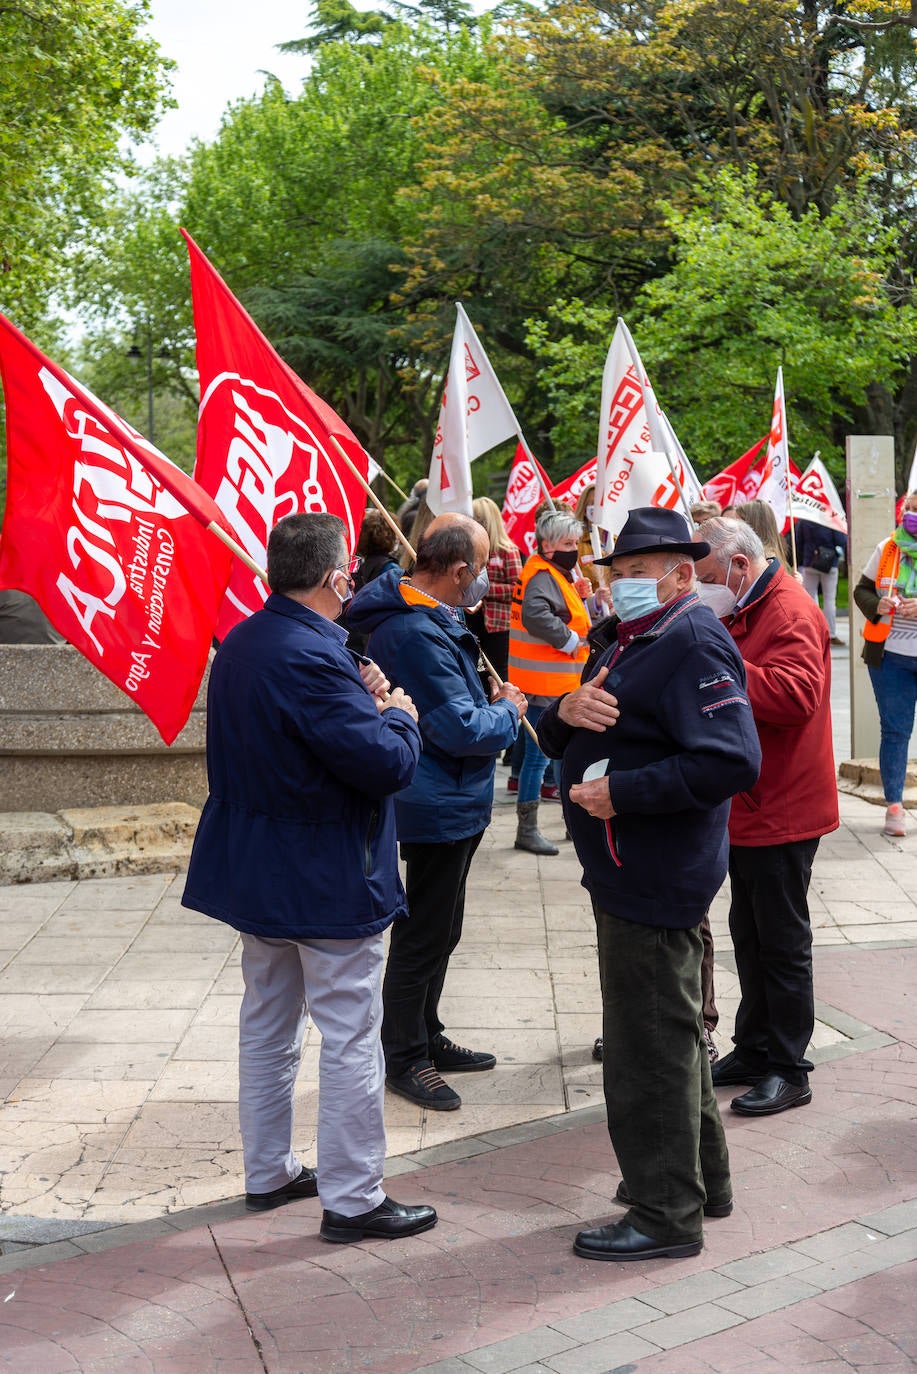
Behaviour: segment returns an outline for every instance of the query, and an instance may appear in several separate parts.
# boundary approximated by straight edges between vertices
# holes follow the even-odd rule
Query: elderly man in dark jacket
[[[537,727],[544,751],[563,760],[561,789],[565,816],[579,856],[596,918],[603,1014],[605,1092],[609,1132],[623,1177],[616,1199],[629,1209],[621,1222],[580,1232],[573,1248],[584,1257],[602,1260],[637,1260],[695,1255],[702,1247],[702,1216],[726,1216],[733,1208],[728,1156],[703,1037],[700,924],[726,873],[730,797],[755,782],[761,758],[740,655],[721,624],[694,592],[694,561],[706,546],[692,543],[687,521],[674,511],[641,507],[630,512],[607,564],[614,608],[619,620],[615,644],[597,659],[583,685],[546,710]]]
[[[320,1233],[330,1242],[410,1235],[436,1224],[432,1207],[406,1208],[384,1195],[382,1180],[385,1152],[383,1063],[380,1044],[382,931],[407,912],[397,864],[392,796],[411,782],[421,747],[415,708],[403,690],[390,692],[382,671],[345,648],[346,633],[333,623],[349,595],[352,570],[340,520],[326,513],[288,516],[271,531],[268,547],[268,579],[273,590],[264,607],[227,635],[212,664],[208,699],[207,756],[210,791],[195,839],[183,902],[242,931],[244,994],[240,1015],[239,1104],[249,1210],[263,1210],[318,1193],[324,1207]],[[318,1170],[303,1168],[292,1147],[294,1088],[308,1013],[323,1036],[319,1072]]]
[[[461,938],[467,874],[491,815],[496,756],[513,742],[526,708],[526,696],[507,683],[487,702],[478,673],[479,647],[466,625],[461,607],[477,604],[486,592],[489,540],[485,530],[467,516],[445,513],[431,523],[418,546],[416,568],[410,580],[384,573],[355,597],[348,623],[369,636],[369,649],[390,679],[409,690],[418,707],[423,749],[414,782],[396,798],[397,831],[405,861],[409,920],[393,930],[383,990],[384,1014],[382,1037],[389,1088],[398,1094],[431,1110],[455,1110],[461,1098],[441,1077],[442,1072],[484,1071],[495,1067],[494,1055],[457,1046],[445,1036],[438,1008],[450,956]]]

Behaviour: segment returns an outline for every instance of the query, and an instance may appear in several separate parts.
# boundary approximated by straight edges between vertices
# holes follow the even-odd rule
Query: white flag
[[[470,515],[472,511],[472,481],[470,463],[497,445],[521,433],[517,421],[483,348],[461,304],[457,304],[457,318],[448,373],[444,390],[430,468],[426,500],[434,514],[452,511]]]
[[[789,468],[788,441],[782,367],[778,367],[768,446],[756,499],[767,502],[774,509],[778,530],[782,531],[788,516],[789,499],[788,492]]]
[[[907,483],[905,494],[909,494],[917,489],[917,446],[916,444]]]
[[[598,449],[598,465],[595,502],[595,523],[616,535],[622,527],[631,509],[649,505],[674,509],[682,503],[666,454],[670,455],[688,506],[700,498],[700,483],[658,402],[633,340],[623,320],[619,318],[606,361],[603,376]]]
[[[805,471],[793,485],[792,505],[794,518],[806,519],[841,533],[847,534],[847,523],[843,504],[828,472],[821,460],[816,456]]]

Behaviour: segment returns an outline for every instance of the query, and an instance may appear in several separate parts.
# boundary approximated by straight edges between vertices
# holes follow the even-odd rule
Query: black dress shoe
[[[626,1222],[620,1222],[581,1232],[575,1237],[574,1252],[582,1257],[599,1260],[636,1261],[667,1257],[676,1258],[698,1255],[704,1246],[701,1238],[695,1241],[660,1242],[645,1235]]]
[[[714,1203],[709,1201],[704,1204],[703,1211],[705,1216],[711,1218],[721,1218],[728,1217],[733,1212],[733,1201],[730,1197],[726,1202]],[[623,1180],[619,1184],[615,1196],[615,1200],[624,1206],[629,1208],[635,1205],[634,1201],[628,1193]]]
[[[319,1234],[327,1241],[338,1243],[351,1243],[367,1238],[395,1239],[414,1235],[432,1228],[437,1223],[437,1214],[431,1206],[406,1207],[386,1196],[381,1204],[369,1212],[351,1218],[330,1210],[323,1211]]]
[[[318,1192],[316,1171],[304,1167],[300,1174],[292,1181],[267,1193],[258,1193],[246,1192],[246,1210],[256,1211],[269,1210],[295,1200],[316,1197]]]
[[[790,1108],[808,1104],[812,1098],[812,1093],[807,1084],[794,1084],[775,1074],[769,1074],[758,1082],[751,1090],[732,1100],[731,1105],[732,1110],[740,1114],[758,1116],[774,1114]]]
[[[757,1085],[765,1075],[765,1070],[751,1068],[738,1054],[736,1050],[726,1055],[711,1066],[711,1076],[714,1087],[745,1085]]]

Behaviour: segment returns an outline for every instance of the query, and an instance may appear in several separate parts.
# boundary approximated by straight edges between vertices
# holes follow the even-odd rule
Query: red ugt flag
[[[717,501],[723,509],[755,499],[761,481],[761,470],[756,466],[770,435],[766,435],[739,459],[709,479],[701,488],[702,499]]]
[[[58,631],[149,716],[168,745],[187,721],[200,685],[234,556],[202,526],[214,521],[224,525],[216,506],[196,484],[130,426],[38,350],[19,330],[0,314],[0,365],[7,408],[8,498],[0,551],[0,586],[30,593]]]
[[[545,498],[544,492],[550,489],[550,480],[544,470],[534,457],[529,457],[521,442],[517,447],[510,471],[502,513],[503,523],[509,537],[517,546],[525,560],[535,551],[535,512]]]
[[[370,459],[352,432],[328,405],[303,382],[273,348],[187,232],[182,229],[189,251],[201,395],[195,478],[214,499],[238,542],[262,569],[265,564],[268,535],[277,521],[286,515],[303,512],[329,512],[343,519],[349,551],[355,550],[366,502],[366,493],[334,449],[333,435],[365,479]],[[239,561],[234,567],[217,628],[219,638],[263,605],[267,592],[261,580]]]
[[[597,477],[598,459],[590,460],[561,482],[551,489],[551,496],[574,509],[579,497],[586,488],[596,483]]]

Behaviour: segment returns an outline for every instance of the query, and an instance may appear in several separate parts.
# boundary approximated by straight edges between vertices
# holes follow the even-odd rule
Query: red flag
[[[770,436],[766,435],[740,458],[707,481],[701,488],[703,499],[717,501],[723,509],[755,498],[761,479],[761,470],[755,467]]]
[[[299,512],[330,512],[342,518],[350,551],[355,550],[366,502],[365,491],[336,452],[332,439],[336,439],[365,479],[370,459],[352,432],[327,404],[307,386],[279,356],[186,231],[181,230],[189,250],[201,396],[195,478],[215,500],[239,543],[260,567],[264,567],[268,534],[280,517]],[[221,638],[237,623],[262,606],[267,592],[262,582],[239,562],[234,568],[217,629]]]
[[[37,349],[0,314],[0,363],[7,409],[8,495],[0,552],[0,585],[32,594],[54,626],[110,680],[134,699],[170,745],[187,720],[199,688],[234,556],[199,523],[224,523],[216,506],[196,484],[119,417]]]
[[[550,490],[550,480],[544,470],[534,457],[530,458],[521,443],[517,447],[510,471],[502,513],[503,523],[509,536],[521,551],[524,560],[535,551],[535,513],[538,507],[545,499],[545,491]]]
[[[551,489],[551,496],[574,508],[579,497],[585,489],[596,482],[598,459],[594,458],[575,471],[572,475],[562,481]]]

